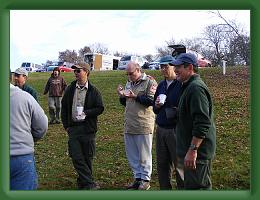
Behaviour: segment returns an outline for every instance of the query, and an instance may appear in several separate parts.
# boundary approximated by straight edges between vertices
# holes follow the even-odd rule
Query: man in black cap
[[[211,189],[212,185],[210,176],[211,162],[215,155],[216,143],[216,131],[213,116],[213,104],[211,96],[206,85],[197,73],[198,71],[197,59],[193,54],[183,53],[178,56],[177,59],[172,61],[172,63],[175,67],[176,78],[182,83],[182,91],[178,106],[178,118],[176,130],[176,142],[177,146],[176,151],[178,159],[178,168],[182,167],[184,175],[182,178],[184,182],[184,189]]]
[[[92,173],[92,165],[96,147],[95,140],[97,129],[97,116],[103,112],[104,108],[102,98],[100,93],[97,88],[90,83],[88,79],[90,72],[89,65],[85,63],[81,63],[71,67],[74,71],[75,76],[76,80],[71,83],[67,88],[62,99],[62,104],[61,117],[64,128],[67,132],[69,137],[68,146],[69,154],[72,159],[74,167],[78,174],[77,184],[79,189],[87,189],[85,190],[97,189],[99,188],[95,182]]]

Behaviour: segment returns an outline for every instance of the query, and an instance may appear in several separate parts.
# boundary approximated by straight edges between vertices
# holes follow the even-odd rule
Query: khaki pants
[[[62,97],[48,97],[48,103],[49,109],[50,121],[53,122],[55,120],[59,121],[60,117],[61,103],[61,101]]]

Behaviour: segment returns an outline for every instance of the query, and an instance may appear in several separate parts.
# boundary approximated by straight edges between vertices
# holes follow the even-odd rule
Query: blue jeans
[[[38,179],[35,164],[34,154],[29,154],[27,155],[10,156],[10,190],[33,190],[37,189],[38,183]]]

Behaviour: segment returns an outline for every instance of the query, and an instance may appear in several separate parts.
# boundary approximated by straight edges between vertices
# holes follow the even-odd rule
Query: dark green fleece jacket
[[[213,109],[212,100],[207,87],[198,74],[194,74],[188,81],[182,85],[182,92],[179,103],[178,108],[178,120],[176,129],[177,143],[177,157],[184,158],[189,148],[193,136],[204,139],[200,146],[197,152],[197,160],[206,160],[213,159],[215,154],[216,144],[216,131],[213,116]]]
[[[97,88],[88,82],[88,88],[85,100],[84,109],[84,113],[86,113],[86,119],[82,122],[73,122],[72,117],[72,107],[74,94],[76,86],[76,81],[73,81],[66,89],[64,95],[62,99],[62,102],[61,117],[64,128],[66,129],[69,127],[75,126],[82,125],[86,126],[86,133],[95,133],[97,130],[97,116],[101,114],[104,110],[104,108],[102,98],[100,93]]]

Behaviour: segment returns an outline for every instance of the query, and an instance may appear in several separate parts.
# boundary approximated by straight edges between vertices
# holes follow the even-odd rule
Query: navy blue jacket
[[[171,129],[171,128],[175,128],[176,124],[176,122],[170,119],[167,119],[165,109],[169,108],[178,107],[179,97],[181,93],[181,84],[178,80],[174,80],[167,89],[167,84],[166,80],[164,80],[160,82],[158,86],[154,97],[153,110],[156,115],[156,124],[160,126],[161,127]],[[155,107],[155,102],[157,98],[160,94],[166,94],[167,97],[166,100],[165,104],[159,108]]]

